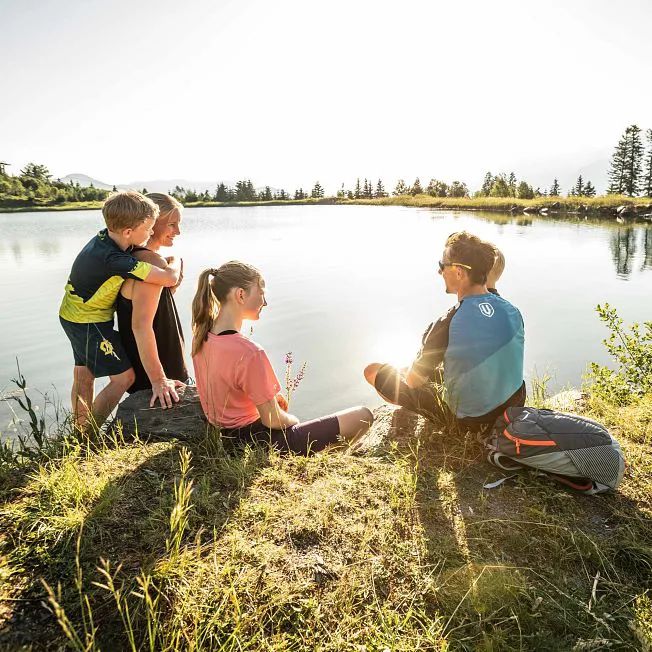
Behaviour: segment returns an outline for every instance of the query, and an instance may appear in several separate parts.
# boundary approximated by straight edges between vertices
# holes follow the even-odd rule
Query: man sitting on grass
[[[365,378],[385,400],[420,414],[440,425],[456,420],[463,429],[479,430],[490,424],[509,406],[523,406],[525,399],[525,384],[523,380],[524,352],[524,327],[521,315],[517,308],[498,295],[495,287],[489,290],[487,284],[494,286],[504,267],[504,257],[493,245],[465,232],[458,232],[448,238],[438,270],[444,281],[446,292],[457,295],[458,301],[446,314],[428,326],[423,336],[422,347],[409,370],[400,371],[388,364],[372,363],[364,369]]]

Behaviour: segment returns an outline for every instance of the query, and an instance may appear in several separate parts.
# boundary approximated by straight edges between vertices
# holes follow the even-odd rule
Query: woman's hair
[[[196,291],[192,304],[192,329],[193,333],[192,348],[192,356],[196,355],[201,348],[218,314],[220,305],[224,303],[231,289],[236,288],[242,288],[248,291],[255,283],[260,283],[262,277],[260,271],[251,265],[238,261],[230,261],[215,269],[211,268],[205,270],[200,274]]]
[[[162,193],[147,193],[145,196],[156,204],[159,208],[159,218],[166,216],[174,210],[182,211],[183,207],[179,201],[170,195]]]
[[[479,284],[484,284],[487,280],[487,276],[494,264],[496,253],[496,249],[492,244],[481,239],[467,232],[461,231],[450,235],[446,242],[446,247],[449,249],[450,263],[460,263],[468,266],[472,269],[466,270],[472,282]]]

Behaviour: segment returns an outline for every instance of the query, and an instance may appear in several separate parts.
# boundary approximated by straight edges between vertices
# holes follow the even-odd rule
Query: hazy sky
[[[184,178],[202,181],[250,177],[257,184],[289,188],[312,185],[317,178],[332,193],[342,181],[351,186],[356,176],[381,177],[392,187],[397,178],[459,178],[476,188],[486,171],[514,171],[539,185],[549,185],[549,175],[572,175],[585,166],[607,158],[627,124],[651,128],[652,4],[649,0],[493,0],[418,1],[296,0],[0,0],[0,160],[11,162],[14,174],[28,161],[44,162],[57,177],[79,171],[110,183],[159,178]]]

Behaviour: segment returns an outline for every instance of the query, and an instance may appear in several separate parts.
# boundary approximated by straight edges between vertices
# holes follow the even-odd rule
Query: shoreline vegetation
[[[128,439],[119,431],[78,442],[63,423],[55,439],[43,438],[36,411],[23,395],[33,446],[18,451],[0,446],[0,649],[148,650],[297,651],[406,652],[468,650],[652,650],[652,323],[626,331],[614,310],[604,305],[597,312],[612,334],[604,342],[614,361],[613,368],[592,365],[581,402],[564,407],[605,423],[620,441],[627,461],[625,479],[616,493],[600,496],[577,495],[546,478],[518,473],[493,490],[483,485],[507,475],[485,463],[484,451],[473,436],[446,426],[440,430],[404,410],[379,409],[372,432],[373,446],[365,454],[319,453],[312,457],[280,456],[261,447],[229,448],[212,429],[189,441]],[[545,378],[533,383],[529,405],[550,407]]]
[[[318,180],[309,192],[300,187],[293,193],[268,186],[257,188],[250,179],[241,179],[231,187],[222,181],[216,183],[214,191],[177,186],[167,191],[185,206],[194,207],[269,206],[325,204],[354,204],[407,206],[436,209],[555,213],[568,214],[580,213],[621,218],[636,216],[652,219],[652,129],[643,130],[636,125],[629,125],[614,150],[608,172],[609,183],[606,195],[598,196],[594,184],[580,174],[564,195],[558,179],[554,178],[549,188],[535,187],[524,179],[518,179],[515,172],[494,174],[487,172],[479,189],[472,193],[464,181],[456,180],[449,182],[433,178],[423,185],[418,177],[410,186],[403,178],[398,180],[392,192],[387,190],[383,181],[358,177],[354,186],[346,188],[344,182],[334,195],[328,196]],[[74,176],[53,180],[48,168],[44,164],[29,163],[15,176],[7,173],[8,162],[0,162],[0,212],[59,211],[97,209],[108,195],[111,186],[85,177],[81,180],[91,182],[82,186]],[[147,188],[129,188],[147,194]]]
[[[608,218],[615,217],[635,217],[652,220],[652,197],[633,197],[622,195],[608,195],[592,197],[538,197],[530,199],[522,199],[511,197],[435,197],[425,194],[381,197],[368,199],[363,198],[353,199],[338,197],[305,198],[300,200],[238,201],[217,202],[213,201],[198,201],[184,203],[186,207],[202,208],[207,207],[244,207],[267,206],[322,205],[346,205],[399,206],[448,210],[491,211],[522,213],[573,215],[583,214]],[[0,213],[87,210],[101,210],[102,201],[60,203],[13,206],[0,206]]]

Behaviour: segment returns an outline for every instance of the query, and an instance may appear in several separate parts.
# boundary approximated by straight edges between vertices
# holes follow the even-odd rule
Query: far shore
[[[368,199],[349,199],[337,197],[311,198],[296,200],[284,200],[237,202],[191,202],[184,205],[188,207],[231,207],[313,205],[348,205],[399,206],[448,210],[491,211],[538,214],[582,214],[603,217],[637,217],[652,220],[652,197],[631,197],[616,195],[607,195],[595,197],[540,197],[528,199],[488,197],[440,198],[422,194],[417,196],[405,195]],[[0,206],[0,213],[89,210],[99,210],[104,202],[98,201],[87,202],[14,206]]]

